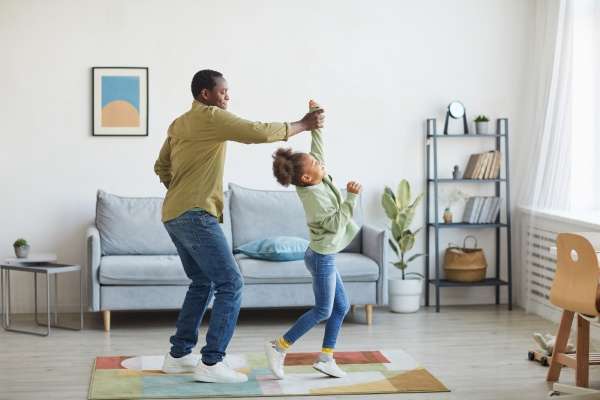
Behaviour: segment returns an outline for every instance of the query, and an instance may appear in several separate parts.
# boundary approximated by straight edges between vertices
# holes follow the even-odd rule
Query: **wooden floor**
[[[555,325],[534,315],[530,315],[519,309],[509,312],[505,306],[446,307],[437,315],[431,308],[409,315],[393,314],[384,309],[376,309],[372,327],[364,323],[364,310],[358,309],[355,317],[349,317],[343,327],[342,335],[338,343],[338,350],[357,350],[401,348],[409,352],[453,392],[445,394],[417,394],[362,396],[335,396],[336,399],[392,398],[407,399],[545,399],[552,386],[544,382],[547,368],[526,360],[527,350],[533,347],[532,332],[555,332]],[[101,314],[86,315],[86,330],[79,332],[56,330],[47,338],[0,331],[0,400],[35,399],[86,399],[92,361],[98,355],[148,355],[165,353],[169,347],[168,338],[172,334],[176,312],[117,312],[112,315],[112,332],[106,335],[102,330]],[[284,331],[303,310],[242,310],[238,328],[229,348],[229,352],[260,351],[264,338],[272,338]],[[324,327],[320,326],[296,343],[294,351],[318,351]],[[591,368],[591,386],[600,388],[600,368]],[[574,383],[574,374],[564,368],[561,383]]]

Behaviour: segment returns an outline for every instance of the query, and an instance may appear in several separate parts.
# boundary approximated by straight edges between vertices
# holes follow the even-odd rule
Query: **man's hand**
[[[357,182],[353,181],[351,181],[347,183],[347,191],[350,193],[358,194],[361,192],[362,188],[361,184]]]
[[[324,124],[324,119],[325,117],[323,109],[319,109],[308,113],[302,118],[300,122],[304,125],[307,131],[316,129],[323,128]]]
[[[324,118],[325,118],[323,109],[319,109],[312,112],[307,113],[301,120],[291,123],[291,128],[288,136],[290,137],[304,131],[310,131],[316,129],[322,128],[324,125]]]

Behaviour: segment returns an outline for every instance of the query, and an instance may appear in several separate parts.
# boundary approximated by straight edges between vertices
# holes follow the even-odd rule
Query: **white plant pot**
[[[488,134],[489,132],[489,122],[475,122],[476,132],[476,134]]]
[[[388,281],[389,289],[389,307],[392,312],[401,313],[412,313],[418,311],[420,307],[420,302],[423,286],[423,279],[407,279],[403,280],[399,278],[397,279],[391,279]]]

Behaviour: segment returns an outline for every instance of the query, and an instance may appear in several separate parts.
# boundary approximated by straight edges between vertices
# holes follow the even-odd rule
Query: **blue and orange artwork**
[[[140,78],[137,76],[101,76],[101,127],[140,127]]]

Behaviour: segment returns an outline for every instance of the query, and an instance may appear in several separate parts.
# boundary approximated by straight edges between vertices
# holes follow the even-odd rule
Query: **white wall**
[[[247,118],[265,120],[290,120],[302,117],[308,98],[315,98],[327,108],[326,140],[329,170],[340,183],[353,178],[364,183],[367,219],[370,224],[384,226],[385,218],[378,204],[383,185],[396,185],[401,178],[409,179],[417,192],[424,189],[424,149],[423,124],[426,117],[436,116],[440,127],[445,107],[451,99],[463,100],[470,118],[479,113],[510,118],[512,135],[527,135],[521,108],[534,6],[532,1],[515,0],[395,1],[232,1],[45,1],[1,0],[0,5],[0,132],[1,138],[0,257],[11,256],[13,239],[23,236],[31,242],[34,252],[56,252],[62,261],[84,263],[84,229],[94,219],[95,193],[98,188],[122,195],[147,196],[164,194],[152,167],[170,121],[190,107],[189,81],[201,67],[222,70],[230,82],[231,111]],[[149,66],[150,107],[149,136],[140,138],[91,137],[91,66]],[[278,188],[270,172],[270,155],[278,144],[254,146],[230,145],[224,181],[260,188]],[[493,302],[492,288],[455,291],[444,289],[443,296],[452,303]],[[17,276],[15,295],[16,311],[31,311],[29,279]],[[465,162],[470,149],[456,143],[441,160],[450,169],[453,164]],[[289,145],[299,149],[308,148],[307,137],[294,138]],[[60,298],[65,305],[76,303],[75,289]],[[519,171],[513,171],[512,178],[519,179]],[[420,212],[415,225],[423,223]]]

